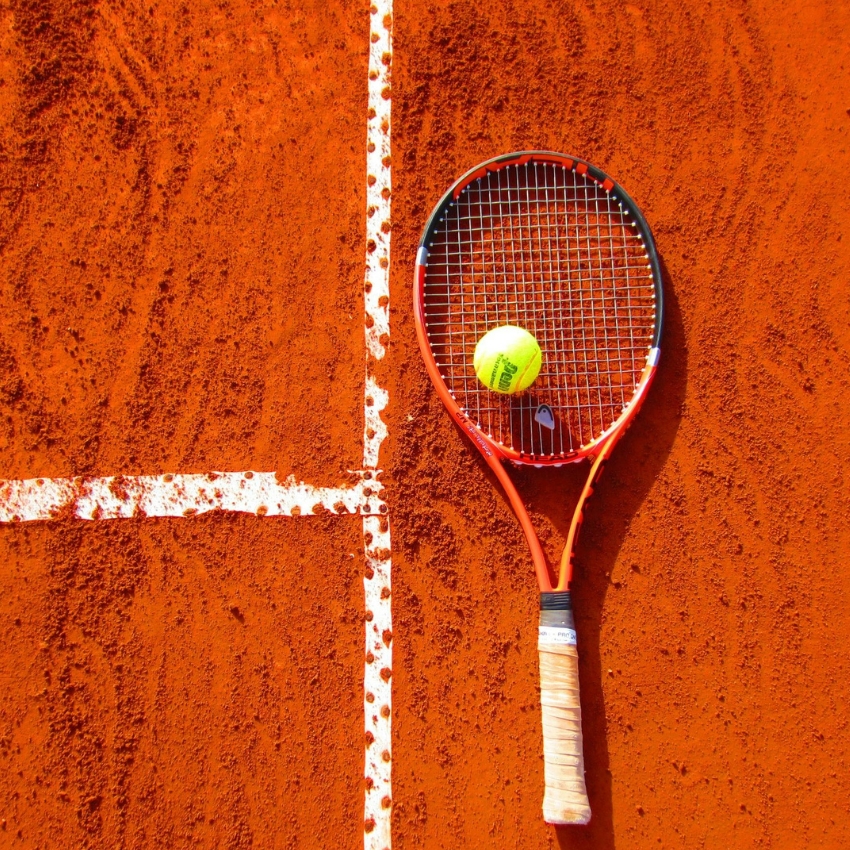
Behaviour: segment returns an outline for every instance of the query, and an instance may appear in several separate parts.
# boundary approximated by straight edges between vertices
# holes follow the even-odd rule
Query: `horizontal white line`
[[[262,516],[288,516],[311,515],[323,512],[371,515],[387,513],[387,507],[379,495],[384,486],[376,479],[377,471],[366,470],[355,472],[361,479],[352,485],[335,488],[317,487],[297,481],[291,476],[281,483],[274,472],[215,472],[196,474],[166,474],[162,475],[58,478],[42,478],[19,480],[0,480],[0,522],[42,521],[70,517],[85,520],[95,520],[140,517],[187,517],[214,511],[228,511],[250,513]]]

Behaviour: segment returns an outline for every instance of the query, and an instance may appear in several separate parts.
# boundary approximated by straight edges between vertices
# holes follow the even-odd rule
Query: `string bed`
[[[627,208],[590,176],[557,164],[533,162],[501,168],[471,183],[443,213],[429,245],[424,288],[425,326],[436,364],[456,402],[482,431],[531,460],[568,458],[603,434],[618,418],[633,397],[647,359],[655,329],[655,291],[649,259],[639,231]],[[476,378],[472,361],[477,342],[489,329],[506,324],[520,325],[536,336],[543,354],[541,373],[529,390],[511,397],[490,391]],[[539,415],[541,405],[548,405],[553,416]]]

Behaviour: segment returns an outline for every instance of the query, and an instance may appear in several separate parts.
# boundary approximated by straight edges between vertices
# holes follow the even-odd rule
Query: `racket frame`
[[[414,314],[417,337],[429,376],[439,396],[454,420],[477,447],[501,484],[526,536],[541,593],[570,591],[575,547],[586,501],[590,497],[613,447],[628,427],[641,405],[654,378],[659,358],[663,318],[663,295],[661,267],[654,240],[646,220],[635,203],[622,187],[604,172],[582,159],[549,151],[521,151],[496,157],[476,166],[461,177],[448,189],[435,207],[425,226],[417,251],[414,280]],[[647,253],[655,291],[655,328],[645,365],[633,395],[616,420],[599,436],[575,450],[558,457],[530,456],[502,444],[483,432],[461,408],[446,385],[437,365],[428,337],[425,313],[425,286],[429,245],[444,213],[473,181],[509,166],[521,166],[531,162],[536,162],[563,166],[593,180],[605,191],[611,193],[626,210],[634,222]],[[550,567],[528,513],[504,465],[508,460],[515,465],[559,466],[584,460],[591,460],[590,473],[577,505],[558,571],[557,583],[552,582]]]

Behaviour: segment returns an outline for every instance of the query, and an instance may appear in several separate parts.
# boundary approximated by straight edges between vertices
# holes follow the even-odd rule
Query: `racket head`
[[[438,202],[425,227],[417,254],[414,285],[414,310],[418,341],[430,376],[442,401],[482,452],[521,464],[558,466],[598,454],[602,446],[622,432],[639,407],[652,380],[659,359],[663,309],[662,272],[651,230],[636,204],[610,176],[580,158],[547,151],[523,151],[500,156],[475,167],[454,183]],[[543,367],[535,383],[523,393],[507,395],[491,391],[478,380],[472,364],[476,343],[488,330],[504,324],[520,325],[535,335],[543,354]]]

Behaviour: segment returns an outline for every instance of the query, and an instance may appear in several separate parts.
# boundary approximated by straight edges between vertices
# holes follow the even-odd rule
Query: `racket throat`
[[[593,459],[586,483],[580,497],[575,511],[561,559],[558,574],[558,582],[554,590],[560,592],[570,591],[574,568],[575,551],[580,530],[583,522],[586,503],[593,494],[595,486],[599,479],[616,440],[616,434],[613,439],[609,440],[602,448],[598,455]]]

